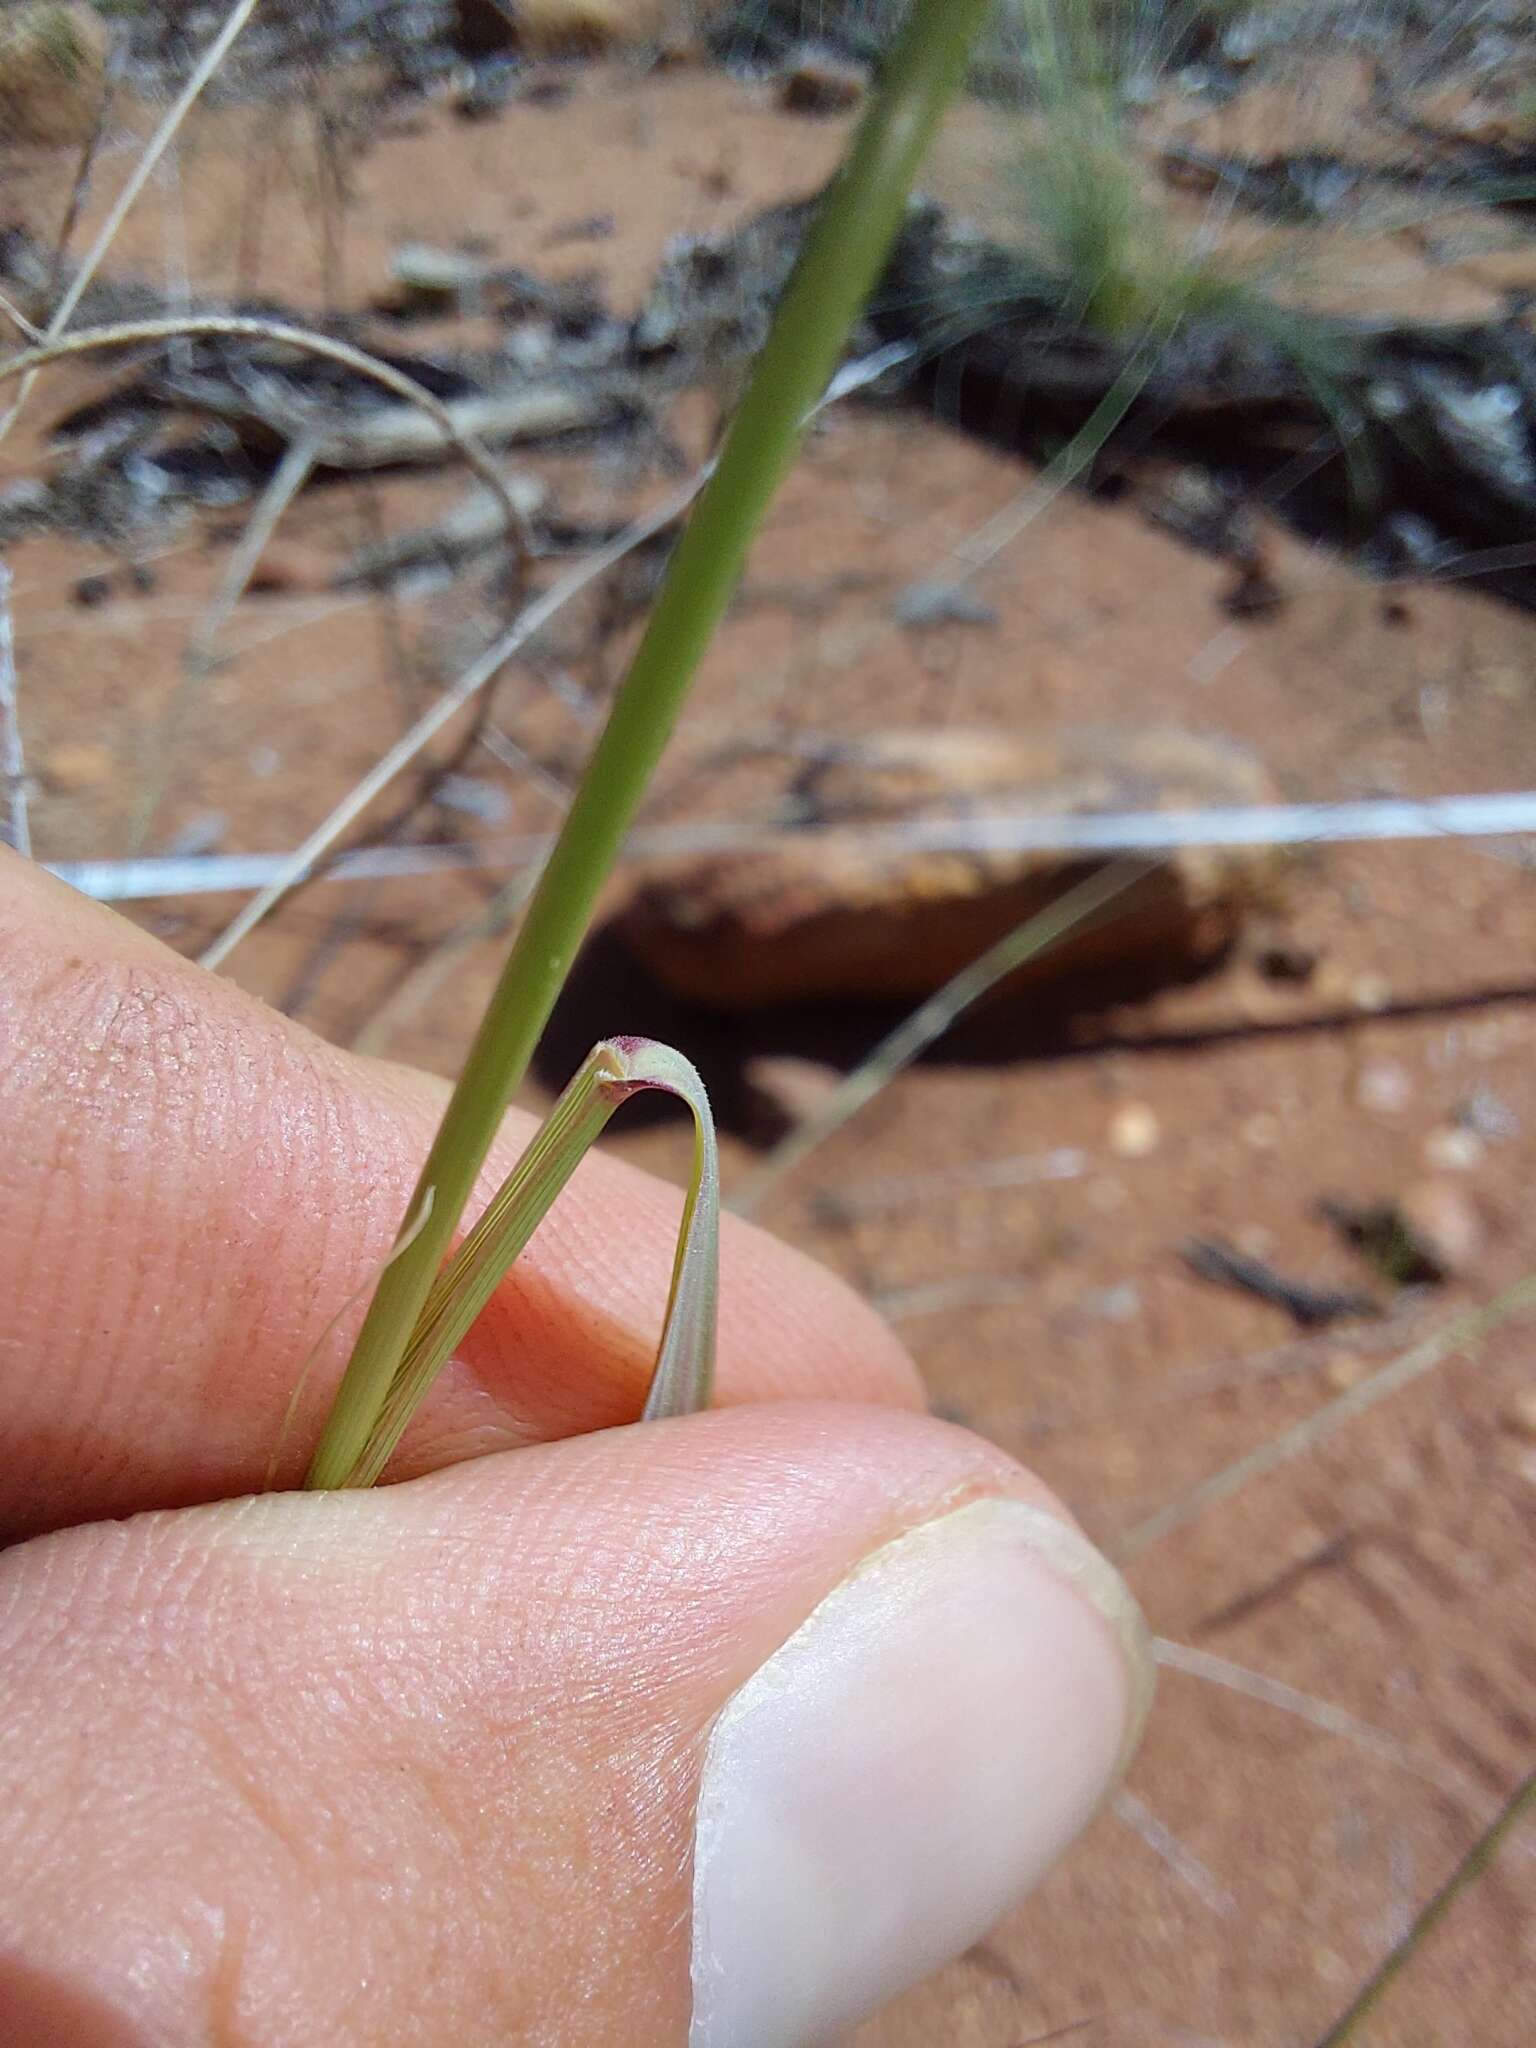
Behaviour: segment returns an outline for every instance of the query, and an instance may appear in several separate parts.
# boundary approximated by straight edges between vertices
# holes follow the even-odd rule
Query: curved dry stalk
[[[188,114],[252,16],[258,0],[236,0],[230,14],[193,69],[181,91],[150,138],[48,324],[44,336],[51,341],[63,333],[122,226]],[[25,404],[35,376],[35,369],[23,373],[23,385],[10,409],[0,419],[0,441],[5,438]]]
[[[15,304],[8,295],[0,290],[0,313],[4,314],[30,342],[37,343],[44,339],[42,330],[35,325]]]
[[[496,498],[515,549],[524,560],[532,549],[527,524],[501,471],[483,443],[460,427],[447,405],[419,382],[377,357],[346,342],[291,323],[241,315],[195,314],[116,323],[46,340],[0,362],[0,384],[18,376],[25,379],[50,363],[79,354],[193,337],[261,340],[292,348],[334,362],[375,383],[424,413]]]

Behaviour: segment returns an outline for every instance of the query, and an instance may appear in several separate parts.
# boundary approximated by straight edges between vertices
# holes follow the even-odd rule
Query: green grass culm
[[[708,485],[675,552],[651,618],[536,889],[406,1211],[428,1220],[380,1278],[306,1481],[322,1488],[344,1482],[370,1436],[503,1115],[524,1074],[590,920],[598,896],[739,577],[745,554],[883,265],[903,216],[911,184],[942,110],[963,78],[989,0],[915,0],[840,170],[824,196]]]

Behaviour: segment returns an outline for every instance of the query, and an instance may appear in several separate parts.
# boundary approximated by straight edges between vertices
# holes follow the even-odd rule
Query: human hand
[[[368,1492],[235,1497],[261,1485],[301,1361],[386,1254],[443,1098],[431,1079],[340,1054],[9,856],[0,872],[0,1529],[14,1544],[0,1563],[0,2040],[23,2048],[362,2048],[589,2047],[793,2048],[822,2040],[972,1941],[1040,1876],[1094,1811],[1141,1719],[1148,1670],[1129,1596],[1042,1488],[996,1449],[921,1414],[914,1371],[891,1335],[837,1281],[742,1223],[724,1228],[718,1408],[686,1421],[635,1427],[670,1265],[679,1196],[609,1158],[590,1158],[423,1409],[393,1469],[409,1481]],[[323,1347],[306,1403],[323,1414],[345,1347]],[[491,1171],[498,1178],[528,1130],[514,1113]],[[281,1476],[295,1482],[305,1450],[295,1438]]]

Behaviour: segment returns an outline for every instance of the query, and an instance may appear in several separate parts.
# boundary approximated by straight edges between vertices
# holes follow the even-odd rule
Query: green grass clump
[[[37,16],[33,25],[34,46],[39,56],[65,80],[74,81],[89,58],[90,52],[78,22],[64,6],[46,8]]]
[[[1025,148],[1019,162],[1021,240],[1040,265],[1067,321],[1115,338],[1176,333],[1198,319],[1256,325],[1275,338],[1304,319],[1273,301],[1257,279],[1181,233],[1143,189],[1141,169],[1121,122],[1112,111],[1088,95],[1050,114],[1044,139]]]

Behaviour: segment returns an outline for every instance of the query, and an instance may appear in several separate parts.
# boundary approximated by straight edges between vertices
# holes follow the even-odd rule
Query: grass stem
[[[310,1485],[330,1485],[352,1465],[379,1412],[508,1103],[524,1075],[590,920],[597,898],[738,580],[745,554],[882,267],[901,222],[908,190],[944,106],[958,85],[991,0],[915,0],[842,167],[825,193],[712,477],[680,541],[647,628],[529,906],[408,1207],[416,1214],[429,1188],[434,1196],[430,1222],[407,1252],[387,1269],[375,1292],[309,1475]]]
[[[1536,1771],[1530,1772],[1514,1790],[1499,1813],[1474,1842],[1453,1871],[1417,1915],[1404,1937],[1387,1955],[1344,2012],[1318,2043],[1316,2048],[1342,2048],[1378,2004],[1391,1984],[1407,1967],[1462,1892],[1483,1875],[1491,1865],[1509,1834],[1536,1809]]]

